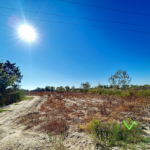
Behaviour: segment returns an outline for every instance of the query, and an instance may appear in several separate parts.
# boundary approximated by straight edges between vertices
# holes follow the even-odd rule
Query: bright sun
[[[31,27],[27,25],[22,25],[19,29],[19,36],[24,40],[30,42],[30,41],[34,41],[36,39],[36,35],[35,30]]]

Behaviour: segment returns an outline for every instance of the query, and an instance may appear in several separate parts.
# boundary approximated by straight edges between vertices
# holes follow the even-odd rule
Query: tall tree
[[[65,86],[65,90],[68,91],[70,90],[70,87],[69,86]]]
[[[123,89],[125,89],[127,86],[128,85],[130,84],[131,80],[130,76],[128,75],[126,70],[122,71],[122,69],[118,70],[115,74],[111,76],[108,80],[112,86],[113,85],[115,88],[119,87]]]
[[[7,63],[2,63],[1,61],[0,66],[0,90],[3,94],[6,90],[6,88],[11,88],[13,90],[18,90],[19,88],[19,82],[20,84],[23,76],[23,74],[22,76],[19,68],[19,67],[14,66],[17,64],[15,63],[12,64],[8,61],[5,62]]]
[[[55,87],[53,86],[51,86],[51,91],[54,91],[55,89]]]
[[[51,87],[50,86],[46,86],[45,89],[45,91],[50,91],[51,89]]]
[[[97,88],[96,86],[97,90],[101,89],[101,84],[99,82]]]
[[[58,87],[56,87],[56,91],[59,91],[60,88]]]
[[[81,86],[80,91],[84,93],[87,93],[91,86],[89,82],[85,82],[87,83],[81,83]]]
[[[63,86],[60,86],[59,89],[60,91],[64,91],[65,90]]]
[[[75,91],[75,86],[72,86],[71,89],[73,91]]]

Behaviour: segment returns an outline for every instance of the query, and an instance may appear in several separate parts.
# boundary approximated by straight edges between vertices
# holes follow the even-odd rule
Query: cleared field
[[[150,123],[150,112],[149,114],[150,106],[150,102],[148,97],[146,98],[133,97],[131,96],[127,98],[120,97],[99,95],[87,94],[72,93],[60,92],[31,92],[25,94],[35,96],[35,98],[31,100],[18,103],[20,105],[10,105],[3,108],[12,110],[7,112],[2,112],[0,115],[0,124],[1,122],[0,131],[1,129],[0,137],[3,137],[0,141],[0,148],[10,148],[7,143],[11,142],[10,146],[14,149],[23,150],[27,148],[34,149],[37,147],[37,149],[42,149],[44,144],[46,147],[46,149],[51,149],[50,147],[52,146],[48,139],[47,133],[50,133],[52,135],[58,135],[63,134],[63,143],[66,148],[72,150],[88,149],[93,150],[95,146],[93,142],[87,133],[88,129],[84,127],[94,118],[101,120],[111,121],[113,120],[117,121],[124,120],[127,118],[146,123]],[[18,145],[21,144],[18,147],[14,146],[14,142],[17,146],[16,140],[19,141]],[[115,112],[111,117],[107,117],[113,112]],[[41,139],[43,139],[41,143]],[[149,131],[146,132],[149,133]]]

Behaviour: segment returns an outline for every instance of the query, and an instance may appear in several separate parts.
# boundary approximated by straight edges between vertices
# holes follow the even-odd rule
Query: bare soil
[[[33,96],[34,98],[30,100],[25,100],[18,103],[18,105],[12,104],[4,107],[1,109],[6,109],[10,111],[5,111],[1,113],[0,114],[0,150],[51,150],[51,144],[48,137],[47,133],[42,131],[39,125],[37,125],[33,127],[26,130],[25,129],[27,126],[31,121],[32,120],[27,120],[20,123],[20,119],[24,120],[23,118],[32,114],[32,115],[38,113],[42,114],[42,112],[38,111],[41,109],[41,105],[47,102],[49,96],[46,95],[42,96]],[[101,97],[87,98],[83,99],[77,98],[73,97],[75,98],[67,98],[63,99],[66,108],[71,108],[72,113],[70,113],[70,117],[74,119],[71,124],[69,120],[68,123],[70,123],[70,128],[67,131],[63,137],[63,142],[65,146],[68,150],[95,150],[95,146],[93,145],[91,140],[89,136],[84,132],[79,132],[77,125],[82,123],[82,120],[83,116],[73,116],[74,112],[84,115],[84,117],[88,117],[89,114],[92,113],[94,114],[97,110],[94,106],[103,104],[104,105],[105,105],[104,101],[108,101],[100,98]],[[111,148],[111,150],[119,150],[119,148]],[[111,104],[112,105],[116,105],[114,100]],[[146,132],[150,134],[150,130],[145,130]],[[52,109],[54,113],[55,111],[54,106],[53,108],[49,108]],[[149,115],[147,115],[147,118],[150,119]],[[109,106],[105,108],[109,110]],[[118,109],[119,111],[119,107],[115,107]],[[74,121],[75,125],[72,125]],[[149,109],[146,110],[149,112]],[[77,110],[76,108],[78,108],[78,112]],[[44,109],[47,107],[43,108]],[[88,112],[87,110],[88,107]]]

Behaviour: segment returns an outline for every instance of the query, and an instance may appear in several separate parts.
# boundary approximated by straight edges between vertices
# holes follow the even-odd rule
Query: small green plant
[[[137,94],[139,95],[137,96],[143,97],[144,95],[144,90],[139,90]]]
[[[97,119],[93,119],[88,125],[88,130],[92,139],[93,139],[93,143],[94,141],[96,145],[101,145],[103,148],[117,146],[123,148],[128,148],[133,149],[135,148],[135,144],[139,144],[140,143],[145,139],[142,135],[143,134],[147,134],[142,130],[138,130],[138,126],[139,122],[136,122],[136,124],[134,124],[131,130],[128,129],[122,121],[120,124],[118,124],[114,125],[115,122],[113,121],[109,122],[110,128],[109,130],[102,130],[106,128],[106,124],[108,124],[108,122],[105,122],[105,125],[102,124],[101,127],[101,131],[99,127],[99,122],[101,121]],[[126,121],[126,123],[130,126],[132,123],[132,121],[129,117]]]
[[[144,96],[150,96],[150,90],[147,89],[144,93]]]
[[[58,137],[55,135],[51,136],[50,132],[48,135],[49,139],[49,141],[52,145],[52,148],[49,150],[66,150],[66,149],[63,143],[63,135],[62,133],[61,137],[56,138]]]
[[[17,103],[14,103],[14,105],[19,105],[18,101]]]
[[[35,97],[25,97],[21,99],[22,101],[25,100],[30,100]]]
[[[4,111],[12,111],[10,110],[0,109],[0,113]]]

